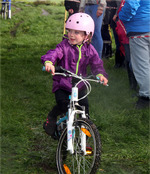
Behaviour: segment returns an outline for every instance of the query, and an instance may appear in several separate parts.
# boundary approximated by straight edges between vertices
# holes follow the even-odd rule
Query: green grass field
[[[40,57],[46,53],[49,49],[53,49],[62,39],[63,34],[64,16],[64,6],[40,5],[36,6],[31,4],[17,3],[12,6],[12,20],[4,20],[0,19],[1,41],[0,51],[1,59],[1,173],[4,174],[42,174],[46,173],[57,174],[55,159],[55,154],[58,142],[53,140],[43,132],[42,125],[46,118],[48,113],[55,103],[54,95],[51,93],[52,85],[52,79],[50,74],[43,72]],[[102,146],[102,155],[101,164],[97,174],[149,174],[149,110],[135,110],[134,105],[137,99],[131,95],[135,92],[130,90],[126,70],[124,69],[114,69],[114,57],[108,60],[104,60],[104,66],[109,75],[109,87],[105,87],[101,85],[92,84],[92,91],[89,96],[90,110],[91,118],[98,128],[101,136]],[[42,9],[47,11],[49,15],[42,15]],[[115,47],[113,43],[113,49]]]
[[[34,2],[43,3],[50,3],[61,4],[65,1],[61,0],[12,0],[12,3],[16,3],[20,2],[27,3],[36,3]]]

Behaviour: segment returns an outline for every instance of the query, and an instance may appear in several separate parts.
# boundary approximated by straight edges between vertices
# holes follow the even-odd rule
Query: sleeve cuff
[[[53,65],[54,64],[50,61],[46,61],[45,60],[44,65],[47,63],[49,63]]]
[[[105,76],[102,74],[98,74],[95,76]]]

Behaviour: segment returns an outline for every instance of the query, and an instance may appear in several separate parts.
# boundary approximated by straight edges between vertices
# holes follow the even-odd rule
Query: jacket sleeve
[[[63,57],[63,53],[62,44],[61,43],[57,45],[55,49],[51,50],[49,50],[46,54],[41,57],[41,60],[44,65],[45,61],[51,61],[53,64],[54,65],[57,60],[62,58]]]
[[[140,1],[142,0],[125,0],[125,1],[124,5],[119,13],[119,16],[120,20],[124,21],[122,22],[130,21],[133,17],[134,16],[135,16],[137,11],[140,6]]]
[[[108,75],[105,70],[103,65],[103,61],[99,58],[97,51],[93,48],[92,49],[90,52],[91,52],[90,59],[90,65],[92,73],[92,74],[96,75],[101,74],[105,77],[108,78]]]
[[[107,4],[106,1],[107,0],[101,0],[99,6],[100,7],[104,8],[102,9],[104,10],[105,9]]]

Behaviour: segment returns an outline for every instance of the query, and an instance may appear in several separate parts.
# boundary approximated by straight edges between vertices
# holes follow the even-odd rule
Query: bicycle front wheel
[[[78,120],[74,122],[75,131],[74,140],[74,154],[72,154],[68,151],[67,150],[67,128],[65,129],[60,138],[59,141],[57,149],[56,157],[56,161],[59,174],[94,174],[98,168],[100,164],[101,146],[100,136],[95,124],[93,124],[91,120],[85,119],[78,119]],[[86,154],[85,156],[83,152],[81,149],[81,134],[84,132],[86,135]],[[84,126],[84,131],[83,129]]]

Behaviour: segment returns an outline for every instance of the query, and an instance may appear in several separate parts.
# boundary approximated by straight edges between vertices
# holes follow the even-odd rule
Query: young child
[[[82,74],[82,76],[86,76],[87,72],[86,70],[88,65],[90,65],[92,74],[97,75],[105,86],[108,83],[107,76],[103,66],[103,63],[94,47],[89,43],[92,37],[94,32],[94,22],[92,18],[88,14],[84,13],[75,13],[69,17],[66,23],[66,29],[68,32],[68,37],[64,38],[62,42],[58,44],[54,50],[49,50],[45,56],[44,54],[41,58],[42,62],[45,66],[46,72],[50,72],[54,75],[55,73],[55,68],[54,66],[57,61],[57,66],[61,66],[66,69],[74,73],[78,74]],[[71,92],[71,87],[72,87],[70,78],[67,78],[62,76],[53,76],[53,83],[53,87],[52,92],[55,93],[56,103],[57,103],[49,113],[47,119],[43,126],[47,134],[53,136],[55,132],[56,126],[57,116],[63,113],[67,113],[67,107],[69,103],[69,96]],[[79,102],[80,105],[85,106],[85,110],[86,114],[89,114],[89,109],[88,100],[89,99],[85,98]],[[84,88],[79,89],[79,98],[84,96],[85,92]]]

